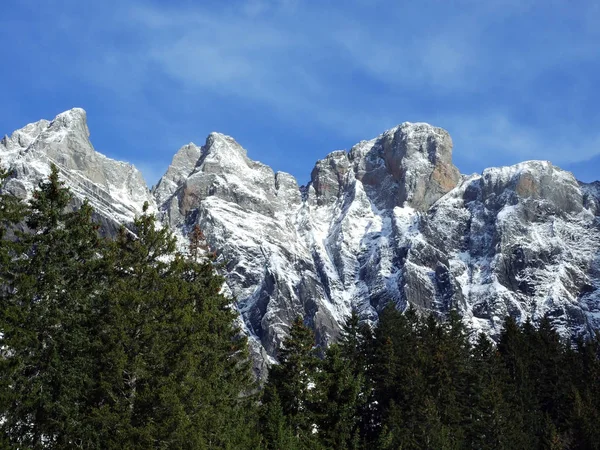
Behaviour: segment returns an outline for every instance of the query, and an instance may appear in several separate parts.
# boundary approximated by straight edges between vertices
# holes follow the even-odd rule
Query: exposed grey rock
[[[426,124],[405,123],[371,140],[358,143],[348,151],[334,151],[316,164],[309,184],[299,188],[294,177],[252,160],[234,138],[213,132],[201,148],[191,144],[181,148],[153,192],[161,219],[175,230],[183,247],[194,224],[199,224],[225,268],[226,291],[234,296],[257,363],[256,370],[265,372],[263,362],[273,357],[292,320],[299,314],[313,327],[321,344],[335,340],[346,316],[355,307],[366,320],[374,320],[385,305],[393,301],[401,310],[409,305],[443,316],[452,308],[458,308],[468,325],[496,337],[506,314],[535,321],[547,314],[565,337],[600,328],[600,183],[578,183],[571,174],[543,161],[531,161],[509,167],[486,169],[481,175],[461,176],[452,162],[452,140],[446,131]],[[83,111],[75,109],[52,120],[29,125],[0,141],[0,160],[16,169],[16,175],[9,183],[9,190],[27,197],[39,179],[47,174],[48,161],[57,161],[67,182],[79,199],[89,196],[106,224],[129,220],[151,197],[134,167],[113,161],[92,150]]]
[[[78,201],[88,198],[95,210],[113,227],[129,222],[142,211],[143,204],[147,202],[155,210],[153,198],[150,194],[140,172],[130,164],[113,160],[95,151],[90,141],[85,110],[76,108],[58,115],[52,122],[44,120],[26,126],[0,141],[0,160],[3,165],[12,169],[14,174],[6,184],[6,190],[26,199],[41,180],[48,176],[51,162],[56,164],[60,170],[62,178],[70,188]]]
[[[445,130],[421,123],[414,124],[406,123],[388,131],[373,141],[360,143],[351,150],[350,157],[354,162],[356,177],[374,190],[373,197],[380,207],[388,208],[407,205],[424,212],[441,197],[455,187],[461,178],[459,171],[452,163],[452,140]]]
[[[311,174],[311,184],[313,186],[318,205],[328,204],[337,200],[343,192],[344,186],[350,165],[346,152],[342,150],[330,153],[326,158],[317,162]]]
[[[158,205],[162,205],[165,201],[169,200],[182,183],[188,178],[193,171],[201,155],[201,148],[197,146],[193,143],[189,143],[181,148],[174,156],[170,166],[164,176],[159,181],[152,191]]]
[[[227,163],[203,168],[202,161],[183,187],[178,202],[198,206],[198,214],[188,214],[185,224],[171,223],[188,230],[195,221],[209,231],[214,247],[228,262],[228,282],[251,334],[272,354],[294,316],[300,314],[314,326],[321,343],[335,339],[345,315],[355,306],[365,318],[376,320],[378,312],[391,300],[402,309],[409,304],[442,315],[457,307],[472,326],[496,336],[506,313],[535,320],[548,312],[564,334],[582,332],[598,326],[598,306],[594,259],[599,233],[594,219],[599,197],[593,187],[580,186],[572,176],[546,162],[533,161],[506,168],[488,169],[480,176],[462,177],[451,161],[452,142],[446,131],[423,124],[403,124],[370,141],[362,141],[349,151],[335,151],[317,163],[311,175],[311,183],[299,193],[292,176],[274,176],[261,165],[258,174],[240,146],[228,138],[220,149],[213,149],[214,139],[205,146],[207,153],[236,154]],[[228,190],[206,190],[186,201],[188,185],[211,181],[217,173],[225,178]],[[231,191],[232,187],[259,197],[253,201]],[[565,235],[578,238],[574,247],[564,241]]]

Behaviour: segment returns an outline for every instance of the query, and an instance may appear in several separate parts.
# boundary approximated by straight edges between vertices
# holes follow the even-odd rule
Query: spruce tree
[[[77,209],[71,196],[59,179],[57,168],[53,166],[49,177],[34,194],[27,217],[28,232],[18,232],[7,255],[8,264],[0,266],[1,297],[0,320],[0,442],[8,448],[96,448],[100,449],[175,448],[256,448],[259,444],[251,375],[245,340],[236,326],[237,315],[231,300],[220,293],[223,279],[217,276],[210,261],[198,262],[175,251],[175,240],[167,229],[156,225],[155,217],[145,214],[137,219],[130,230],[122,228],[116,240],[108,241],[99,236],[92,209],[86,202]]]
[[[463,419],[469,413],[468,396],[468,380],[471,348],[467,331],[460,317],[456,311],[452,310],[446,320],[439,324],[431,314],[422,329],[422,340],[421,353],[424,363],[424,369],[429,391],[435,404],[441,425],[439,427],[441,435],[439,444],[441,448],[460,448],[463,444],[464,438]]]
[[[578,339],[576,350],[576,360],[578,364],[578,370],[574,371],[573,378],[577,384],[574,393],[573,409],[568,419],[574,448],[600,450],[600,444],[600,403],[600,332],[596,331],[590,339]]]
[[[167,448],[251,448],[257,444],[256,423],[253,412],[252,381],[245,340],[235,326],[236,314],[229,299],[220,293],[223,279],[217,276],[210,261],[198,262],[175,251],[175,239],[168,229],[157,226],[154,216],[144,214],[135,221],[132,232],[123,228],[106,256],[113,269],[110,275],[110,287],[99,305],[98,343],[96,367],[98,383],[95,392],[93,427],[103,430],[102,441],[105,448],[145,448],[161,446]]]
[[[4,310],[4,302],[7,298],[10,291],[11,281],[14,273],[11,269],[11,261],[14,256],[14,233],[19,223],[24,220],[25,210],[25,205],[18,199],[12,195],[3,192],[5,181],[10,177],[10,172],[4,169],[0,163],[0,303],[0,310]],[[5,329],[2,325],[3,323],[2,318],[4,313],[0,312],[0,378],[7,370],[5,365],[8,349],[1,344],[4,340]],[[12,395],[4,383],[0,380],[0,417],[5,417],[6,411],[6,407],[11,399]],[[13,447],[7,434],[0,424],[0,448],[11,448]]]
[[[6,247],[8,243],[9,234],[15,231],[14,229],[17,224],[24,219],[24,216],[26,211],[25,206],[21,200],[10,194],[3,192],[3,187],[6,181],[10,176],[10,172],[2,167],[0,162],[0,247],[7,251]],[[0,259],[0,262],[3,266],[8,263],[8,259]],[[8,255],[3,256],[0,252],[0,258],[7,258]]]
[[[533,338],[533,344],[535,348],[530,363],[531,376],[534,380],[535,392],[540,410],[545,416],[543,426],[544,434],[553,434],[552,438],[548,437],[545,439],[562,440],[560,434],[567,431],[567,419],[572,408],[574,384],[569,371],[568,351],[550,321],[548,315],[541,319]],[[548,421],[552,422],[552,428],[547,425]]]
[[[288,425],[298,441],[300,448],[312,448],[316,447],[315,426],[317,421],[314,412],[316,374],[319,363],[316,352],[314,335],[311,329],[304,324],[301,317],[297,317],[291,325],[289,334],[283,342],[278,354],[279,364],[272,366],[270,370],[265,392],[275,391]],[[263,396],[263,407],[271,408],[274,396]]]
[[[6,290],[9,286],[12,278],[11,261],[15,254],[15,233],[18,229],[19,224],[23,222],[26,212],[26,206],[22,201],[14,196],[2,191],[6,181],[10,176],[10,172],[2,167],[0,163],[0,295],[6,295]]]
[[[469,411],[465,411],[465,430],[467,443],[467,448],[486,450],[504,449],[509,450],[515,447],[516,443],[523,442],[522,432],[520,428],[516,428],[511,425],[511,419],[516,413],[504,397],[504,389],[507,381],[507,374],[494,344],[487,336],[482,333],[478,337],[477,341],[472,350],[471,367],[468,379],[469,388],[468,393]]]
[[[88,331],[92,322],[90,300],[94,286],[91,278],[97,258],[97,247],[102,244],[92,220],[92,209],[86,204],[72,212],[68,206],[72,197],[59,179],[57,167],[53,165],[48,180],[40,184],[30,203],[30,213],[27,218],[28,232],[17,233],[9,262],[0,269],[3,284],[0,314],[0,346],[4,351],[0,364],[0,378],[2,431],[9,441],[19,447],[38,448],[63,448],[76,445],[81,439],[84,399],[91,383],[91,340]]]
[[[284,414],[280,399],[276,389],[272,383],[265,386],[262,396],[262,406],[260,410],[260,422],[262,441],[262,445],[265,449],[272,450],[288,449],[292,450],[304,448],[298,439],[292,427]]]
[[[381,313],[378,326],[375,330],[373,365],[371,369],[376,407],[372,419],[376,426],[371,445],[382,445],[382,438],[390,448],[414,448],[419,438],[419,429],[423,425],[422,408],[425,404],[427,393],[427,387],[422,365],[419,359],[418,332],[420,321],[414,309],[410,308],[403,314],[390,303]]]
[[[316,380],[316,416],[319,441],[327,448],[336,449],[357,449],[360,441],[360,416],[363,397],[361,392],[364,385],[364,374],[355,374],[351,360],[344,358],[340,346],[332,343],[327,350]]]
[[[360,317],[354,308],[342,328],[339,344],[341,356],[354,378],[358,383],[358,392],[355,401],[359,441],[364,445],[372,439],[375,433],[376,425],[373,419],[377,407],[373,381],[373,359],[374,341],[373,332],[369,324],[360,322]]]
[[[507,374],[503,388],[505,398],[512,406],[512,413],[509,418],[510,422],[509,426],[514,432],[514,437],[519,440],[512,443],[515,447],[530,448],[536,448],[539,444],[540,422],[543,417],[540,413],[536,397],[529,364],[533,357],[532,342],[535,330],[529,321],[525,323],[523,327],[519,327],[514,318],[507,316],[504,325],[497,347]]]

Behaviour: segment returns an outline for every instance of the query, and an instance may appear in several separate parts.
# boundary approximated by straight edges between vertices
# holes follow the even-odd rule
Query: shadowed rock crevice
[[[130,221],[146,201],[177,234],[182,251],[187,247],[187,236],[197,223],[205,234],[209,247],[224,264],[225,291],[234,297],[260,371],[267,352],[271,357],[288,332],[290,323],[298,314],[314,327],[321,345],[336,339],[344,319],[355,307],[364,319],[373,321],[389,301],[404,310],[409,304],[442,317],[456,307],[470,327],[496,337],[506,314],[535,321],[547,314],[564,337],[600,328],[600,183],[578,183],[572,175],[544,161],[530,161],[509,167],[486,169],[481,175],[462,176],[452,162],[452,141],[447,131],[422,123],[404,123],[371,140],[358,143],[348,151],[335,151],[316,163],[308,185],[300,188],[295,178],[249,158],[245,149],[229,136],[211,132],[202,148],[190,143],[181,148],[151,194],[134,166],[112,160],[96,152],[91,144],[83,110],[74,109],[52,120],[29,125],[0,140],[0,160],[15,171],[6,189],[25,198],[48,173],[49,162],[56,162],[78,202],[88,196],[106,233],[115,233],[117,224]]]

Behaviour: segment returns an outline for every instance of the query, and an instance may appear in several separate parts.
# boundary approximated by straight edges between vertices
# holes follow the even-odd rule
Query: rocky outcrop
[[[154,188],[153,193],[157,203],[162,205],[171,198],[177,189],[181,186],[194,170],[201,154],[201,148],[192,143],[189,143],[181,148],[174,156],[172,161],[165,174]]]
[[[409,206],[419,211],[427,211],[429,207],[458,184],[461,178],[459,171],[452,163],[452,140],[445,130],[421,123],[414,124],[406,123],[388,131],[375,140],[358,144],[350,152],[350,157],[353,161],[356,178],[374,191],[374,198],[380,207]]]
[[[423,123],[404,123],[371,140],[358,143],[348,151],[335,151],[316,163],[309,185],[299,187],[294,177],[252,160],[234,138],[213,132],[201,148],[191,143],[179,149],[169,168],[150,196],[138,172],[131,166],[111,160],[95,152],[89,141],[84,111],[72,110],[49,121],[29,125],[0,141],[0,160],[16,170],[7,188],[24,197],[46,173],[51,160],[60,166],[63,176],[78,198],[90,197],[103,220],[115,222],[131,220],[145,200],[155,204],[161,219],[175,230],[183,247],[194,225],[199,224],[224,267],[227,291],[235,297],[240,319],[259,362],[268,360],[288,331],[289,323],[299,314],[314,328],[321,343],[335,340],[346,316],[355,307],[366,320],[374,320],[385,305],[393,301],[401,310],[409,305],[444,316],[451,308],[457,308],[471,327],[496,337],[506,314],[535,321],[547,314],[565,337],[600,328],[600,184],[578,183],[571,174],[543,161],[531,161],[509,167],[487,169],[480,175],[462,176],[452,162],[452,140],[446,131]]]
[[[48,176],[51,162],[57,165],[63,179],[75,195],[75,200],[80,202],[87,198],[98,213],[105,225],[115,229],[119,224],[129,222],[142,211],[143,204],[147,202],[155,210],[154,201],[141,174],[133,165],[113,160],[95,151],[90,141],[85,110],[76,108],[58,115],[53,121],[42,120],[14,132],[10,137],[6,136],[0,141],[0,161],[3,165],[12,168],[13,174],[4,187],[18,197],[27,198],[41,180]]]
[[[260,163],[252,162],[236,141],[221,135],[210,135],[193,172],[174,195],[178,218],[170,224],[184,233],[196,222],[206,230],[212,245],[227,263],[228,286],[238,300],[240,310],[251,335],[271,354],[285,334],[290,320],[299,313],[313,324],[322,342],[335,339],[344,316],[355,306],[366,319],[376,320],[378,312],[391,300],[404,309],[408,304],[442,315],[457,307],[471,326],[496,336],[506,313],[535,320],[548,313],[564,334],[585,332],[599,325],[595,258],[600,236],[596,222],[597,190],[577,182],[571,174],[542,161],[527,162],[512,167],[487,169],[482,175],[463,177],[452,163],[452,142],[447,132],[426,124],[404,123],[374,139],[357,144],[348,152],[337,150],[315,164],[309,185],[298,190],[295,180],[288,174],[274,174]],[[166,203],[161,208],[171,217],[172,204]]]

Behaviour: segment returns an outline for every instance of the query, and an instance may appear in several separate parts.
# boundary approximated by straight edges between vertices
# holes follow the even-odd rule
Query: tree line
[[[402,314],[391,304],[383,310],[375,328],[361,322],[356,311],[348,318],[338,342],[326,348],[316,347],[313,333],[299,317],[292,324],[263,387],[253,379],[246,339],[236,325],[238,317],[233,300],[221,294],[222,279],[209,258],[198,258],[201,230],[195,229],[188,253],[177,252],[175,237],[146,211],[113,239],[101,236],[90,205],[75,206],[54,165],[48,179],[41,182],[28,203],[0,194],[0,448],[15,449],[436,449],[600,449],[600,334],[573,342],[562,341],[547,317],[536,326],[529,322],[519,325],[509,316],[496,345],[483,335],[474,336],[454,311],[443,320],[423,316],[411,309]],[[0,187],[9,174],[0,169]]]
[[[355,311],[344,326],[340,340],[323,351],[315,347],[311,330],[299,319],[295,321],[279,355],[280,364],[272,367],[263,394],[261,425],[267,448],[274,449],[600,449],[600,332],[593,339],[563,342],[546,316],[536,328],[530,321],[519,327],[513,318],[507,317],[497,345],[484,335],[472,336],[457,313],[453,312],[443,321],[421,316],[412,308],[402,314],[391,304],[382,312],[375,329],[361,323]]]

